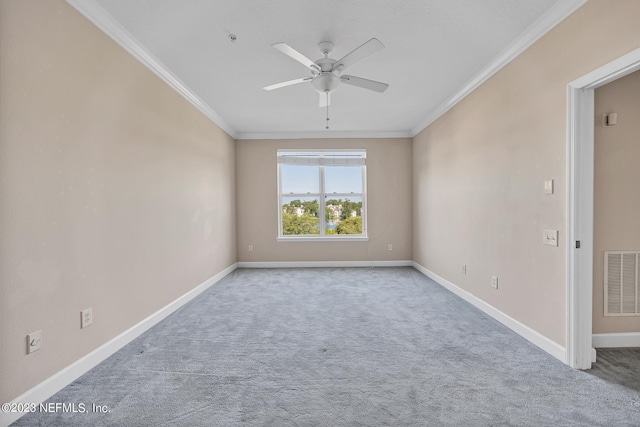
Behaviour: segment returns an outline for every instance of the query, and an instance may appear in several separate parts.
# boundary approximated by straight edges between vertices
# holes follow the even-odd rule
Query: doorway
[[[570,83],[567,87],[568,120],[567,133],[567,226],[568,234],[566,250],[567,258],[567,358],[566,363],[575,369],[590,369],[596,353],[592,346],[592,303],[593,281],[593,236],[594,152],[594,89],[625,76],[640,69],[640,49],[637,49],[605,65]]]

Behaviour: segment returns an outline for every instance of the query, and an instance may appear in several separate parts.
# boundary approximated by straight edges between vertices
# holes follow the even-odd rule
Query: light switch
[[[546,245],[553,246],[558,246],[558,230],[544,230],[543,233],[544,244]]]
[[[39,350],[42,346],[42,331],[38,330],[27,335],[27,354],[33,353],[35,351]]]
[[[545,195],[549,195],[554,194],[554,181],[552,180],[547,180],[544,182],[545,188]]]
[[[607,127],[614,126],[617,124],[617,113],[606,113],[608,114],[603,114],[603,127]]]

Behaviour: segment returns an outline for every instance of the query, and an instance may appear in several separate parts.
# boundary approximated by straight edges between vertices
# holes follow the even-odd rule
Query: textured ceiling
[[[529,28],[548,17],[560,3],[581,3],[574,0],[333,0],[316,1],[288,0],[267,1],[248,0],[68,0],[82,12],[87,5],[98,9],[126,30],[127,37],[153,56],[173,75],[220,117],[226,129],[238,137],[255,137],[268,135],[319,135],[324,131],[325,110],[318,107],[318,93],[307,83],[270,91],[261,89],[266,85],[310,75],[307,69],[270,46],[283,41],[315,61],[321,57],[317,44],[324,39],[333,42],[335,47],[332,57],[338,59],[371,38],[378,38],[387,48],[349,69],[348,74],[389,83],[389,89],[381,94],[342,84],[332,95],[330,111],[331,132],[327,136],[348,132],[371,135],[410,135],[493,60]],[[237,34],[237,41],[231,42],[228,34]]]

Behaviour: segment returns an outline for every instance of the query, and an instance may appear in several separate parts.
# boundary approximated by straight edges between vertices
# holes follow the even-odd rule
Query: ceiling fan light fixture
[[[341,81],[340,77],[337,76],[331,73],[322,73],[322,74],[314,78],[311,83],[316,91],[320,93],[331,93],[337,88]]]

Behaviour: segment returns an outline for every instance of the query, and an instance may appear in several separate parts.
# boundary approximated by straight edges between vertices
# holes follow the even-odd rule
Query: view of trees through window
[[[365,181],[365,160],[366,156],[364,151],[312,152],[292,152],[284,151],[278,153],[278,165],[281,217],[280,236],[301,236],[364,235],[365,199],[364,195]]]
[[[330,199],[325,202],[325,235],[344,234],[362,234],[362,201],[358,202],[347,199]],[[296,199],[282,206],[282,235],[320,234],[319,204],[317,199],[308,201],[303,201]]]

